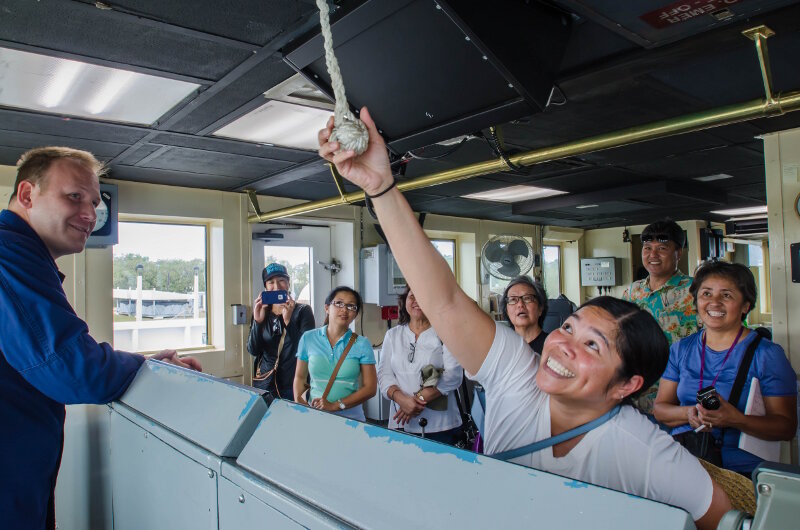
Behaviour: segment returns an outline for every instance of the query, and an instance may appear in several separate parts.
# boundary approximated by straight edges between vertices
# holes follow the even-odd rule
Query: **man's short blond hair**
[[[47,171],[54,161],[61,159],[70,159],[83,165],[99,177],[106,172],[106,166],[101,162],[90,152],[67,147],[50,146],[37,148],[28,151],[23,154],[17,164],[17,175],[10,201],[15,199],[20,182],[26,181],[44,186],[44,178]]]

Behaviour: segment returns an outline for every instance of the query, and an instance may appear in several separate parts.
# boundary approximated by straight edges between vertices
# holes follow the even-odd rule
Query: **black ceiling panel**
[[[22,0],[3,0],[3,22],[0,26],[0,39],[48,50],[62,52],[165,72],[212,80],[219,78],[249,56],[246,51],[225,46],[202,39],[131,22],[115,23],[108,19],[105,11],[77,3],[54,0],[44,0],[33,2]]]
[[[148,133],[145,128],[96,121],[26,112],[20,110],[0,108],[0,129],[25,133],[49,134],[59,136],[108,141],[113,143],[132,144],[144,137]]]
[[[679,178],[684,177],[693,177],[710,175],[718,173],[724,173],[737,168],[742,168],[763,166],[763,155],[750,149],[739,146],[733,146],[722,149],[714,149],[698,151],[681,156],[672,157],[656,160],[620,165],[634,171],[646,174]]]
[[[196,188],[213,189],[230,189],[245,180],[216,175],[170,171],[141,167],[118,165],[113,167],[107,176],[111,178],[139,182]]]
[[[165,133],[160,133],[150,139],[149,143],[167,146],[184,147],[212,151],[224,152],[232,154],[270,159],[289,162],[300,162],[317,157],[316,153],[275,146],[236,141],[213,137],[200,137],[183,134]]]
[[[173,171],[185,171],[191,173],[226,176],[241,179],[250,179],[277,171],[290,165],[290,163],[252,157],[245,157],[231,154],[176,147],[169,147],[157,152],[139,162],[138,167],[143,167]]]
[[[215,0],[194,0],[190,9],[181,3],[161,0],[119,0],[112,4],[114,10],[134,14],[145,14],[149,18],[165,22],[170,24],[232,39],[259,45],[264,45],[283,31],[287,27],[316,11],[313,0],[269,0],[236,0],[235,6]],[[82,0],[93,5],[94,1]]]
[[[99,159],[106,161],[111,159],[125,150],[128,146],[124,144],[118,144],[96,140],[91,140],[61,136],[27,133],[12,132],[0,130],[0,145],[13,148],[15,147],[20,149],[20,154],[29,149],[37,147],[57,145],[90,151]]]

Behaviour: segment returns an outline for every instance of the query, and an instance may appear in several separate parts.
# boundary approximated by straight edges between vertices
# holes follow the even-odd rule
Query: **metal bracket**
[[[249,188],[243,189],[247,194],[254,211],[260,219],[262,215],[255,190]]]
[[[328,164],[334,181],[343,203],[348,204],[350,203],[345,197],[345,192],[342,177],[338,172],[333,164]]]
[[[767,105],[772,105],[776,103],[772,93],[772,77],[768,51],[766,40],[776,33],[765,25],[760,25],[743,31],[742,34],[749,39],[755,42],[759,62],[766,96]]]

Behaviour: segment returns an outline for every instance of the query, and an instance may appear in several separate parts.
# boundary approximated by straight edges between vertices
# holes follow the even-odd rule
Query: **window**
[[[432,239],[431,242],[436,249],[442,256],[448,264],[454,275],[456,274],[456,241],[449,239]]]
[[[561,247],[557,245],[544,245],[543,250],[543,276],[545,289],[547,293],[548,298],[557,298],[561,293],[561,268],[560,255]]]
[[[311,252],[311,247],[303,246],[282,246],[269,244],[264,246],[264,261],[265,265],[275,262],[285,266],[291,279],[290,293],[297,302],[313,306],[313,282],[310,274]]]
[[[113,311],[114,345],[117,349],[136,352],[157,351],[163,349],[183,349],[203,347],[209,344],[207,280],[207,226],[195,225],[131,222],[119,222],[119,243],[113,247]]]

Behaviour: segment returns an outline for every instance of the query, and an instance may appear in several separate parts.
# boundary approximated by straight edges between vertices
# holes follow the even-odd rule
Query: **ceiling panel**
[[[170,171],[183,171],[211,175],[219,175],[241,179],[250,179],[288,167],[290,163],[251,157],[246,157],[223,153],[183,148],[169,147],[158,151],[139,162],[138,166],[154,169],[162,169]]]

